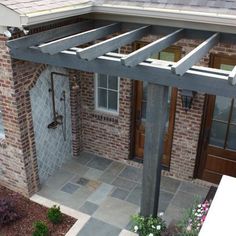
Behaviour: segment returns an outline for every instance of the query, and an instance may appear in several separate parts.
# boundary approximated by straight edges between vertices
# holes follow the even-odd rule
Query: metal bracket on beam
[[[228,80],[231,85],[236,85],[236,67],[235,65],[232,71],[231,71],[229,75]]]
[[[181,38],[183,34],[184,29],[179,29],[167,35],[143,47],[133,52],[121,59],[121,62],[123,65],[132,67],[135,66],[141,62],[152,56],[155,53],[157,53],[170,46]]]
[[[174,74],[181,75],[181,76],[196,63],[208,53],[211,48],[219,42],[220,37],[220,33],[216,33],[206,40],[193,50],[180,60],[174,65],[173,65],[171,69]]]
[[[119,48],[124,45],[131,43],[136,40],[144,36],[150,32],[151,26],[144,26],[137,29],[128,32],[117,36],[107,40],[101,42],[86,48],[78,52],[77,51],[77,56],[82,59],[86,59],[86,60],[90,61],[98,57],[103,55],[108,52],[113,51]]]

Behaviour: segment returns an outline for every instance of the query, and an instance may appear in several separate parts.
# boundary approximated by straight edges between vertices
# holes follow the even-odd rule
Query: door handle
[[[141,115],[141,111],[139,109],[137,112],[137,122],[139,126],[141,123],[141,117],[142,119]]]

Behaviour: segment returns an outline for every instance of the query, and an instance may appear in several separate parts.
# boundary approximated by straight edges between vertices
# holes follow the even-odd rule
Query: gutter
[[[24,14],[20,15],[20,22],[15,22],[18,28],[20,23],[21,27],[33,25],[65,18],[75,16],[83,15],[87,14],[94,13],[94,16],[100,15],[100,17],[105,16],[111,20],[116,20],[115,18],[120,21],[127,21],[129,17],[138,22],[142,23],[147,23],[148,19],[155,23],[172,26],[181,27],[186,27],[185,23],[187,22],[192,25],[197,24],[195,28],[211,30],[214,31],[220,30],[222,32],[226,32],[230,31],[227,27],[231,27],[231,33],[234,26],[236,34],[236,15],[231,15],[219,13],[215,13],[201,12],[185,10],[180,10],[161,8],[154,8],[143,6],[138,6],[116,5],[102,3],[99,5],[94,4],[94,1],[84,0],[82,3],[65,7],[50,10],[33,12],[28,14]],[[210,27],[214,25],[218,27],[212,28]],[[226,29],[223,27],[221,26],[226,26]],[[114,16],[109,16],[109,14]]]

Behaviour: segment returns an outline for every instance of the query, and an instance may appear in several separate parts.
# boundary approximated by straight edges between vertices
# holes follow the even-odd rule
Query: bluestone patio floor
[[[142,169],[130,166],[86,153],[82,153],[78,158],[69,160],[52,176],[48,180],[42,184],[42,187],[38,194],[51,200],[79,211],[92,216],[77,235],[82,236],[89,236],[93,235],[100,236],[118,236],[122,229],[130,229],[130,219],[131,215],[138,213],[140,209]],[[164,218],[168,224],[173,220],[179,220],[185,209],[191,206],[196,196],[197,195],[204,199],[209,189],[195,184],[178,180],[163,176],[161,180],[161,188],[159,204],[159,212],[164,212]]]

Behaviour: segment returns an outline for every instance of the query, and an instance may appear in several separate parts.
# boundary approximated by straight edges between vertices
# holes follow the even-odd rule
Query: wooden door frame
[[[170,120],[168,129],[168,133],[171,137],[168,144],[169,148],[168,149],[168,155],[171,156],[173,140],[174,129],[175,121],[176,104],[177,102],[178,89],[176,88],[172,88],[172,95],[171,95],[169,119]],[[137,109],[136,105],[137,93],[137,85],[136,81],[134,81],[132,91],[133,95],[132,102],[131,129],[131,142],[130,151],[131,149],[130,155],[130,159],[134,159],[135,147],[135,137],[136,117],[136,113]],[[182,49],[180,46],[172,46],[162,51],[170,52],[174,52],[175,56],[175,60],[177,61],[181,59]],[[148,43],[142,41],[138,41],[132,44],[133,51],[138,49],[137,48],[138,43],[139,44],[143,46],[144,46]],[[163,166],[167,171],[168,169],[169,171],[171,158],[169,160],[168,166]]]
[[[209,141],[210,130],[206,130],[206,127],[208,123],[209,115],[208,117],[209,111],[212,115],[213,113],[216,95],[210,95],[206,94],[205,96],[204,103],[203,114],[201,124],[200,132],[199,136],[197,152],[195,166],[193,178],[202,178],[204,167],[206,163],[206,160],[207,156],[205,153],[207,150],[206,144],[207,145]],[[236,56],[230,56],[226,54],[222,53],[212,53],[210,54],[209,63],[209,67],[213,68],[217,68],[219,66],[215,66],[222,64],[222,61],[229,61],[236,60]]]

